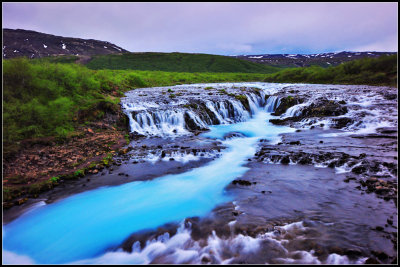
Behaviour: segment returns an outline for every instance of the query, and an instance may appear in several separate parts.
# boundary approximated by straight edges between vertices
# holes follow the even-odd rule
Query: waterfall
[[[149,111],[145,110],[136,114],[134,119],[132,113],[127,113],[130,120],[130,124],[131,132],[136,132],[143,135],[156,135],[163,136],[168,135],[183,134],[187,134],[188,132],[185,128],[184,112],[177,110],[171,110]]]
[[[243,105],[237,100],[228,100],[228,102],[230,105],[231,115],[235,122],[239,122],[247,120],[251,117],[251,115],[248,111],[244,109]]]
[[[265,105],[265,110],[268,112],[274,112],[278,106],[279,106],[281,101],[279,97],[277,96],[270,96],[267,101]]]
[[[214,113],[215,116],[219,122],[219,124],[224,124],[225,122],[225,121],[222,115],[218,112],[219,110],[215,103],[211,101],[207,101],[206,103],[206,107],[213,113]]]
[[[305,107],[310,103],[303,103],[301,104],[295,105],[287,109],[285,113],[282,116],[282,118],[293,117],[299,116],[303,113],[302,112],[303,107]]]
[[[246,96],[248,100],[251,112],[251,114],[255,114],[255,113],[258,109],[258,108],[262,106],[261,104],[260,106],[259,98],[261,97],[258,97],[254,94],[247,94]]]
[[[192,130],[203,130],[208,129],[210,125],[217,124],[228,124],[245,121],[249,119],[261,108],[265,107],[268,112],[273,112],[280,103],[280,99],[276,96],[271,96],[265,102],[265,93],[261,90],[258,94],[252,93],[246,94],[250,109],[250,113],[241,102],[235,99],[226,99],[217,101],[205,100],[200,100],[199,108],[193,109],[187,107],[177,106],[168,109],[162,108],[158,105],[154,103],[142,103],[135,105],[131,103],[123,103],[123,108],[129,119],[131,132],[135,132],[138,134],[149,136],[169,136],[189,134]],[[157,105],[158,109],[153,108]]]

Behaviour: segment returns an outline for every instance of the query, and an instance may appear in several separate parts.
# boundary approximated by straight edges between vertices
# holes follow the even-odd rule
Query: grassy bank
[[[328,84],[354,84],[377,85],[382,85],[397,86],[397,55],[390,56],[382,56],[378,58],[365,58],[344,63],[338,66],[325,68],[318,66],[286,69],[272,74],[268,74],[264,81],[267,82],[317,83]]]
[[[226,56],[203,54],[175,53],[158,53],[151,52],[147,53],[128,53],[117,55],[104,55],[94,56],[91,61],[86,66],[91,69],[109,69],[120,70],[125,69],[155,71],[180,72],[187,72],[191,73],[196,72],[238,73],[272,73],[280,70],[280,68],[251,62]]]
[[[108,113],[116,113],[119,109],[119,101],[125,91],[142,87],[165,86],[188,83],[248,81],[261,81],[265,78],[265,74],[239,73],[186,73],[151,71],[114,70],[91,70],[79,64],[69,64],[53,63],[46,61],[31,61],[23,58],[3,60],[3,141],[5,145],[20,140],[47,136],[66,137],[76,126],[89,121],[101,120]]]

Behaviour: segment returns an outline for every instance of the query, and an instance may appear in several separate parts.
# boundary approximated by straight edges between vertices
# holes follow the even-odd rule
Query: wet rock
[[[237,179],[237,180],[232,181],[232,184],[236,185],[237,184],[246,186],[250,186],[252,183],[248,181],[244,180]]]
[[[315,117],[336,116],[343,115],[347,113],[348,111],[347,107],[343,105],[336,101],[325,99],[327,98],[319,98],[313,103],[303,109],[302,113],[302,117]]]
[[[343,249],[337,246],[332,247],[328,248],[328,250],[330,254],[334,253],[339,255],[343,255],[344,253]]]
[[[286,156],[282,158],[280,162],[282,163],[280,164],[285,164],[286,165],[290,163],[290,159],[289,156]]]
[[[372,254],[380,260],[383,261],[387,259],[388,259],[388,255],[385,252],[381,251],[372,251]]]
[[[356,178],[352,177],[348,177],[342,181],[345,181],[343,182],[349,183],[350,180],[356,180]]]
[[[135,131],[133,133],[132,131],[129,135],[129,138],[132,140],[136,140],[140,138],[146,137],[146,136],[139,133]]]
[[[354,123],[354,120],[350,118],[344,117],[340,118],[336,118],[332,119],[332,122],[335,123],[331,126],[332,128],[341,129],[349,125]]]
[[[386,93],[383,95],[385,99],[389,100],[393,100],[397,98],[397,94]]]
[[[270,119],[269,122],[275,125],[284,125],[286,121],[287,120],[281,119]]]
[[[212,261],[211,260],[208,256],[203,256],[201,260],[203,264],[204,263],[208,263]]]
[[[393,134],[398,132],[397,128],[393,127],[385,127],[383,128],[379,128],[378,127],[377,132],[384,134]]]
[[[25,203],[28,199],[29,198],[21,198],[17,200],[16,203],[16,204],[21,205]]]
[[[299,104],[303,102],[303,100],[296,97],[291,96],[287,96],[287,97],[281,99],[281,103],[280,104],[276,109],[274,113],[272,113],[272,115],[277,116],[279,116],[283,114],[287,111],[287,109],[295,105]]]
[[[333,161],[329,163],[328,166],[330,168],[335,168],[337,164],[337,161]]]
[[[293,141],[288,144],[292,145],[300,145],[300,141]]]
[[[344,254],[350,258],[360,258],[358,257],[362,256],[362,252],[360,250],[356,249],[349,249],[345,251]]]
[[[223,136],[224,140],[234,138],[239,138],[246,137],[243,133],[239,132],[231,132],[229,133],[228,133]]]
[[[365,264],[379,264],[381,263],[374,258],[370,257],[365,261]]]
[[[306,156],[306,157],[301,158],[299,162],[298,163],[303,165],[307,165],[312,164],[312,159],[310,157]]]
[[[363,173],[367,171],[366,167],[361,165],[361,166],[354,167],[351,171],[354,173],[359,174]]]
[[[366,182],[368,184],[372,184],[378,182],[378,179],[374,177],[371,177],[367,179]]]

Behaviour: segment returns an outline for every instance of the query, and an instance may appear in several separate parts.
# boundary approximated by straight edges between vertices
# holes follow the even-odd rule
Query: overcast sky
[[[3,3],[2,16],[3,28],[32,30],[61,36],[108,41],[132,52],[177,52],[204,53],[226,55],[280,53],[313,53],[347,51],[385,51],[397,52],[398,42],[398,2],[376,3],[245,3],[164,3]]]

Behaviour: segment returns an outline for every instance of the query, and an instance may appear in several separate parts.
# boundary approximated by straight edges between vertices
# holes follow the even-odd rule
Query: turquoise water
[[[178,175],[169,175],[149,181],[132,182],[118,186],[100,188],[75,195],[51,204],[42,206],[23,215],[3,227],[3,248],[8,255],[16,254],[21,257],[26,256],[34,262],[46,264],[57,263],[66,263],[100,256],[108,250],[116,247],[131,234],[140,230],[154,228],[169,222],[178,222],[187,217],[196,216],[204,216],[219,204],[229,201],[229,197],[224,194],[224,188],[233,180],[243,175],[249,169],[243,166],[248,158],[252,157],[256,151],[256,145],[259,139],[265,138],[274,143],[279,142],[279,133],[295,131],[295,129],[282,126],[275,126],[269,123],[270,114],[260,109],[249,121],[228,125],[211,126],[210,131],[202,136],[220,139],[229,132],[240,132],[247,136],[223,141],[227,148],[220,157],[211,162],[207,165]],[[7,257],[2,261],[7,264]]]

